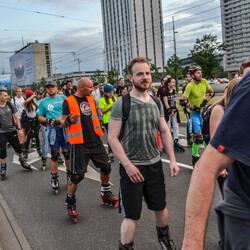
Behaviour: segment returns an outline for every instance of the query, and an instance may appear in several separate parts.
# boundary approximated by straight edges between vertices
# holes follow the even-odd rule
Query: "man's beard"
[[[144,86],[139,83],[133,82],[133,87],[134,87],[138,90],[142,92],[143,92],[149,89],[150,87],[150,83],[148,82],[143,82],[141,83],[146,83],[149,85],[145,86]]]
[[[51,96],[49,97],[53,97],[56,93],[53,93],[48,95]]]

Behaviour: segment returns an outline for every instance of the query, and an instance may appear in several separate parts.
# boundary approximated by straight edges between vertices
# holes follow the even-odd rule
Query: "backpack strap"
[[[119,139],[120,140],[122,139],[125,127],[126,122],[129,116],[130,109],[131,103],[131,101],[130,94],[128,93],[122,96],[122,125],[120,134]]]
[[[161,104],[159,98],[155,96],[151,95],[150,95],[157,105],[159,109],[160,111],[161,109]]]
[[[16,125],[16,122],[13,115],[15,114],[14,111],[12,104],[8,101],[7,100],[6,104],[10,109],[12,113],[12,120],[14,125]]]
[[[13,107],[9,101],[6,102],[6,103],[11,110],[12,114],[14,114],[14,110]]]

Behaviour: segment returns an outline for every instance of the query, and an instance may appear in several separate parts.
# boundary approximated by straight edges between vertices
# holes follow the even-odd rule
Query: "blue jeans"
[[[172,122],[173,130],[173,138],[174,140],[178,139],[179,127],[177,121],[177,114],[176,112],[173,116],[169,116],[169,121],[167,123],[170,130],[171,130],[171,124]]]

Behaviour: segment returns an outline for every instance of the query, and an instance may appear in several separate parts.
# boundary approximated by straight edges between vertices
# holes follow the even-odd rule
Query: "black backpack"
[[[123,115],[122,120],[122,125],[120,134],[119,139],[120,140],[122,139],[125,127],[126,122],[129,116],[130,108],[131,104],[131,100],[130,93],[128,93],[122,96],[122,111]],[[160,111],[161,109],[161,105],[160,100],[156,97],[152,95],[150,95],[157,105],[159,109]]]
[[[15,114],[14,111],[12,104],[8,101],[7,100],[6,104],[10,109],[12,113],[12,119],[14,126],[18,126],[17,125],[14,119],[13,115]]]
[[[201,115],[203,120],[202,131],[203,138],[207,145],[209,143],[210,139],[210,128],[209,124],[210,118],[210,112],[211,114],[210,110],[212,105],[211,104],[207,106],[203,109],[203,110]]]

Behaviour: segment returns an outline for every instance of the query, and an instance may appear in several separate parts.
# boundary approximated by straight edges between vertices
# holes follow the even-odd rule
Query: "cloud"
[[[87,4],[100,2],[98,1],[100,0],[80,0],[82,1],[76,0],[41,0],[16,0],[17,3],[27,2],[34,5],[42,5],[47,6],[54,7],[65,10],[78,10],[84,8]]]
[[[222,36],[221,31],[220,5],[219,1],[213,0],[201,2],[199,0],[191,1],[187,0],[184,4],[180,5],[179,1],[173,2],[167,2],[163,10],[164,23],[166,51],[166,58],[168,59],[169,56],[173,55],[174,51],[173,46],[173,29],[172,16],[174,16],[175,23],[176,39],[177,51],[177,55],[182,58],[187,57],[195,42],[197,38],[202,38],[203,34],[208,34],[217,35],[218,40],[221,41]]]

